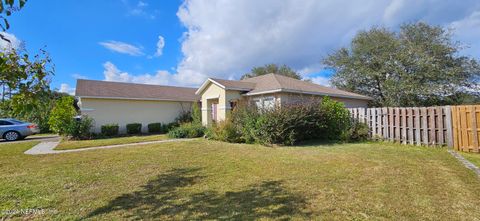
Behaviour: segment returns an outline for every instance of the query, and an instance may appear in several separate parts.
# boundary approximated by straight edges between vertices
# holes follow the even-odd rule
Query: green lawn
[[[312,219],[343,220],[347,219],[418,220],[474,220],[480,218],[480,181],[473,172],[465,168],[444,149],[414,147],[383,143],[377,143],[308,145],[297,147],[271,148],[255,145],[231,144],[197,139],[190,141],[49,155],[31,156],[22,153],[36,143],[5,144],[0,146],[0,208],[4,217],[8,213],[20,219],[54,219],[61,220],[76,219],[109,220],[132,219],[185,220],[224,219],[249,220],[254,218],[273,219]],[[40,213],[20,215],[16,212],[31,208],[42,209]]]
[[[470,153],[460,152],[461,155],[466,159],[477,166],[478,167],[480,167],[480,154],[478,153]]]
[[[131,136],[115,138],[96,139],[92,140],[62,140],[60,144],[54,149],[61,150],[74,149],[91,147],[124,144],[135,143],[151,141],[164,140],[168,139],[167,135],[163,134],[161,135],[151,135],[135,136]]]

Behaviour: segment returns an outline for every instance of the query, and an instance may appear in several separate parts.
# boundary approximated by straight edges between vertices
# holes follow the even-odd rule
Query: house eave
[[[290,93],[306,94],[311,95],[327,96],[332,97],[347,98],[352,99],[369,100],[373,100],[373,98],[367,97],[352,96],[336,94],[327,93],[319,92],[312,92],[296,90],[282,89],[273,89],[275,90],[270,90],[244,94],[243,96],[250,96],[266,94],[283,92]]]
[[[194,100],[188,99],[167,99],[149,98],[133,98],[117,97],[113,97],[95,96],[80,96],[76,95],[76,97],[82,98],[97,99],[104,99],[123,100],[130,100],[149,101],[168,101],[187,102],[196,102],[201,100],[199,99],[192,99]]]

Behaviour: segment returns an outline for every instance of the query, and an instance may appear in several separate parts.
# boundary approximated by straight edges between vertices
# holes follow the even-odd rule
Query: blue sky
[[[160,69],[169,69],[174,68],[181,58],[180,39],[185,29],[180,23],[175,13],[182,1],[153,1],[142,7],[138,5],[139,1],[94,1],[90,0],[78,5],[78,1],[64,1],[60,4],[46,1],[28,1],[24,9],[10,18],[11,28],[8,32],[25,42],[27,50],[31,53],[37,53],[39,49],[45,47],[52,58],[55,65],[55,75],[53,79],[53,87],[60,88],[60,83],[66,83],[74,87],[76,77],[103,80],[103,64],[108,61],[117,64],[125,71],[136,73],[142,73]],[[109,41],[121,41],[141,48],[144,55],[136,56],[114,52],[100,45],[100,43]],[[164,48],[162,56],[151,58],[147,57],[155,54],[158,36],[163,36],[167,41]]]
[[[197,86],[208,77],[237,79],[252,67],[269,63],[286,64],[300,72],[304,78],[309,78],[319,84],[327,84],[332,72],[324,71],[320,61],[328,54],[343,46],[347,46],[353,36],[360,30],[380,25],[395,29],[403,23],[421,21],[454,29],[454,38],[463,42],[468,48],[461,53],[480,59],[480,0],[456,0],[364,0],[360,1],[338,0],[262,0],[244,0],[240,1],[222,0],[175,0],[167,1],[137,0],[73,1],[29,0],[24,9],[8,18],[12,27],[7,31],[16,42],[23,41],[29,53],[37,53],[40,48],[46,48],[55,63],[55,74],[51,86],[72,93],[77,78],[142,83],[191,86]]]

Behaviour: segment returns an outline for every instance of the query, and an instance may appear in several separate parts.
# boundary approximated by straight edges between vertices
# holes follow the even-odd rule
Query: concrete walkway
[[[54,154],[83,151],[101,149],[108,149],[112,148],[125,147],[142,145],[162,143],[176,142],[180,142],[192,140],[194,139],[171,139],[169,140],[152,141],[146,142],[134,143],[114,145],[104,146],[91,147],[85,148],[66,150],[54,150],[55,147],[60,143],[59,141],[49,142],[42,142],[38,144],[30,149],[24,152],[26,154],[31,155]]]
[[[480,178],[480,168],[475,165],[466,159],[458,153],[455,151],[450,149],[450,150],[447,151],[452,155],[458,160],[466,167],[471,170],[475,172],[478,177]]]

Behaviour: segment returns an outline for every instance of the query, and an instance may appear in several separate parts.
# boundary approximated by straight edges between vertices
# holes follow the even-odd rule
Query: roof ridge
[[[278,86],[278,87],[282,88],[282,86],[278,79],[277,80],[277,75],[278,75],[280,74],[271,73],[269,74],[273,75],[274,80],[275,78],[276,83]],[[268,73],[267,75],[269,75]]]

